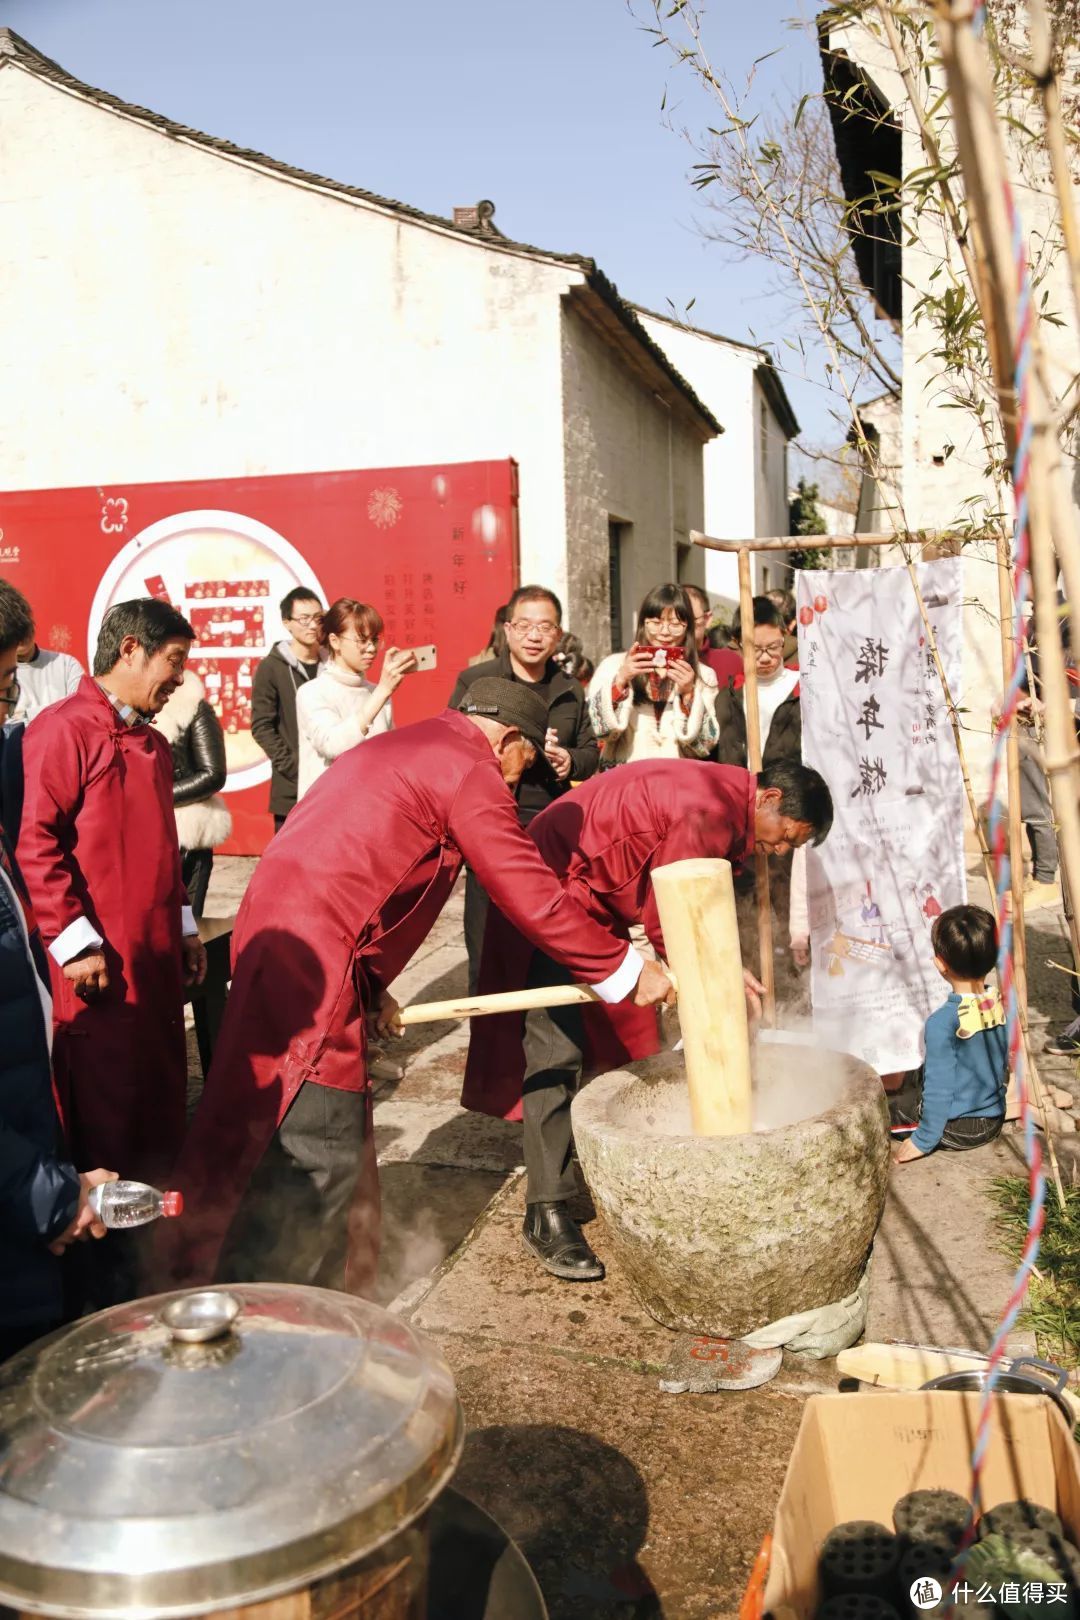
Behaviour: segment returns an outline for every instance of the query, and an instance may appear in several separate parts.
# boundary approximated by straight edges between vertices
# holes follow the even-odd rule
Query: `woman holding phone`
[[[391,697],[406,674],[417,668],[414,651],[387,648],[377,685],[367,679],[368,671],[377,658],[384,624],[375,607],[344,596],[333,603],[322,619],[321,638],[330,655],[316,679],[302,685],[297,693],[297,720],[299,744],[298,794],[300,799],[338,756],[373,735],[393,728]]]
[[[714,751],[719,735],[716,714],[717,678],[713,671],[699,661],[691,603],[680,585],[668,582],[653,589],[639,608],[634,644],[625,652],[616,652],[601,661],[589,685],[588,709],[593,731],[602,748],[601,769],[641,759],[689,757],[706,758]]]

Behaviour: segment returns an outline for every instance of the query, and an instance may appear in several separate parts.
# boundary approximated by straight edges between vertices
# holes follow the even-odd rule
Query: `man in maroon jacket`
[[[740,866],[756,849],[779,855],[811,840],[822,843],[832,825],[833,807],[828,787],[816,770],[785,760],[755,776],[741,768],[687,760],[654,760],[627,764],[595,778],[544,811],[530,824],[529,833],[566,891],[593,917],[626,937],[631,924],[640,922],[659,958],[664,959],[664,943],[650,877],[653,868],[690,858],[720,857]],[[588,1281],[603,1277],[603,1267],[566,1208],[577,1187],[571,1159],[571,1104],[581,1077],[587,1026],[580,1007],[484,1017],[472,1026],[463,1097],[464,1106],[503,1117],[524,1118],[524,1156],[528,1177],[524,1244],[553,1274],[567,1280]],[[532,985],[566,983],[566,974],[518,935],[506,918],[493,915],[486,934],[480,989],[482,993],[525,981]],[[747,995],[753,1009],[760,986],[747,971]],[[633,1048],[629,1056],[643,1056],[656,1047]],[[609,1009],[589,1007],[588,1014],[606,1014]]]
[[[367,1020],[386,1033],[398,1010],[388,988],[421,944],[447,900],[464,858],[494,901],[525,935],[610,1002],[632,995],[644,1006],[673,996],[667,976],[584,912],[551,871],[518,823],[511,787],[544,744],[548,713],[542,699],[522,684],[489,678],[472,684],[462,709],[375,738],[341,756],[302,799],[261,860],[236,918],[233,986],[204,1092],[174,1178],[186,1197],[186,1216],[160,1235],[167,1266],[177,1279],[276,1280],[360,1289],[369,1282],[376,1248],[372,1211],[376,1186],[365,1062]]]
[[[173,807],[171,750],[150,722],[181,682],[194,630],[169,603],[145,597],[114,605],[103,619],[91,677],[84,677],[74,694],[46,708],[28,729],[25,745],[25,794],[18,856],[50,960],[53,1006],[55,1083],[67,1143],[75,1163],[114,1165],[126,1177],[162,1184],[178,1152],[185,1124],[186,1058],[183,1011],[184,987],[205,975],[205,955],[184,890]],[[128,1233],[76,1256],[80,1275],[72,1286],[81,1303],[100,1307],[144,1292],[143,1235]]]

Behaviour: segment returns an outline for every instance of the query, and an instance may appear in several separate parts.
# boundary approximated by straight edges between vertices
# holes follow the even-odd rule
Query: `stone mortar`
[[[889,1113],[878,1075],[859,1059],[803,1045],[759,1042],[755,1055],[755,1119],[772,1127],[733,1137],[693,1136],[682,1055],[670,1052],[598,1077],[577,1095],[571,1112],[580,1165],[604,1221],[614,1257],[648,1312],[670,1329],[739,1338],[787,1315],[826,1306],[854,1291],[884,1208],[890,1160]]]

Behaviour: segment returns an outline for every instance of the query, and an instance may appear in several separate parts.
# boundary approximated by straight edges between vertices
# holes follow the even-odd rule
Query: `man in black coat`
[[[60,1141],[60,1127],[53,1095],[50,1057],[51,1005],[47,962],[26,890],[4,827],[0,825],[0,1230],[0,1362],[59,1324],[62,1312],[61,1272],[56,1255],[79,1237],[105,1235],[88,1204],[90,1188],[115,1176],[101,1170],[80,1174],[68,1160]],[[18,697],[16,650],[25,633],[18,608],[0,591],[0,726],[6,721]],[[15,769],[17,754],[5,758],[5,769]]]
[[[269,806],[277,832],[297,801],[298,743],[296,696],[299,687],[316,677],[328,654],[321,644],[323,604],[312,590],[298,586],[289,591],[280,603],[281,620],[288,633],[259,664],[253,681],[251,735],[272,763]]]
[[[546,587],[533,585],[518,587],[508,602],[506,612],[506,650],[497,657],[470,666],[459,674],[448,707],[458,709],[474,680],[492,676],[526,684],[543,699],[548,712],[547,747],[523,775],[517,793],[520,820],[523,826],[555,799],[567,792],[572,782],[586,779],[598,770],[599,750],[587,715],[586,694],[579,682],[565,673],[553,656],[562,636],[561,605],[557,596]],[[469,992],[475,995],[487,913],[488,898],[470,870],[466,879],[464,931],[469,962]]]

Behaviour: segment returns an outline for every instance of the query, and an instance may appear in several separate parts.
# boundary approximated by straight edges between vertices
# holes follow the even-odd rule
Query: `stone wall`
[[[699,435],[679,421],[659,398],[644,389],[599,334],[576,310],[563,302],[562,333],[567,555],[573,627],[595,659],[610,650],[609,521],[630,525],[623,550],[622,609],[624,628],[632,626],[639,602],[651,587],[677,576],[679,547],[688,547],[690,530],[702,528],[704,514],[702,443]],[[704,559],[698,547],[689,549],[680,576],[694,583],[704,583]]]

